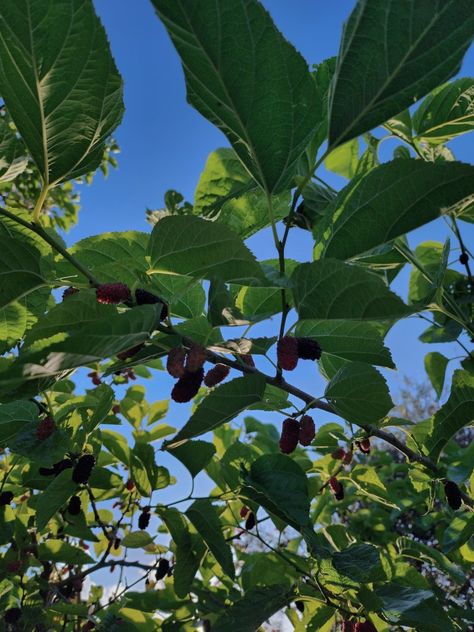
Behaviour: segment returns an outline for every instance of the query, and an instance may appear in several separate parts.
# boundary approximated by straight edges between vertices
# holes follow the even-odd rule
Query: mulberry
[[[250,510],[247,506],[243,506],[240,510],[240,517],[244,520],[247,516]]]
[[[118,404],[114,404],[112,408],[112,413],[115,415],[119,414],[121,410],[120,405]]]
[[[121,542],[121,538],[116,538],[115,537],[113,546],[114,550],[118,550],[120,546]]]
[[[98,373],[97,371],[93,371],[87,374],[87,376],[91,378],[92,383],[97,386],[101,384],[102,383]]]
[[[296,419],[292,418],[288,418],[284,420],[282,426],[282,430],[279,443],[280,448],[281,452],[285,454],[289,454],[293,452],[296,448],[298,443],[300,430],[300,424]]]
[[[354,628],[354,632],[377,632],[377,630],[375,626],[369,621],[364,621],[366,622],[359,622],[355,624]]]
[[[170,565],[168,560],[164,558],[162,558],[159,562],[157,567],[156,576],[156,580],[159,581],[163,579],[168,573],[170,568]]]
[[[16,607],[8,609],[7,609],[4,614],[4,621],[8,624],[14,624],[18,622],[21,617],[22,613],[20,608]]]
[[[52,468],[48,468],[42,467],[39,468],[39,474],[43,476],[49,476],[53,475],[56,476],[66,469],[73,467],[72,459],[66,458],[54,464]]]
[[[370,454],[371,449],[370,438],[366,438],[361,441],[357,441],[356,443],[360,451],[365,454]]]
[[[469,255],[465,252],[463,252],[459,257],[459,262],[464,265],[468,263],[469,259]]]
[[[344,465],[347,465],[351,463],[353,457],[353,453],[352,450],[349,450],[345,455],[342,460]]]
[[[70,499],[67,510],[69,514],[73,515],[77,515],[80,513],[81,507],[81,502],[79,497],[78,496],[74,496]]]
[[[130,289],[126,284],[120,283],[109,283],[100,285],[97,287],[96,292],[97,302],[105,304],[115,304],[131,302],[132,298]]]
[[[343,460],[346,454],[345,450],[343,448],[339,447],[338,449],[334,451],[331,455],[332,458],[336,460]]]
[[[95,458],[92,454],[87,454],[80,457],[78,461],[73,470],[72,476],[72,480],[76,483],[80,484],[83,483],[87,483],[95,464]]]
[[[22,564],[20,560],[14,560],[7,562],[6,569],[9,573],[13,574],[16,574],[20,572],[22,568]]]
[[[449,505],[453,510],[457,510],[461,507],[462,501],[461,492],[457,484],[451,481],[445,481],[444,488],[446,499]]]
[[[297,337],[297,350],[299,359],[312,360],[320,360],[322,350],[317,341],[311,338],[303,337]]]
[[[255,527],[256,523],[255,514],[252,512],[250,512],[246,520],[245,525],[245,529],[248,531],[252,530]]]
[[[143,530],[147,528],[149,524],[150,520],[150,515],[149,511],[142,511],[138,519],[138,527]]]
[[[137,305],[153,304],[157,304],[161,303],[162,308],[160,316],[160,320],[166,319],[168,315],[168,307],[164,300],[158,296],[141,288],[135,289],[135,297]]]
[[[219,363],[207,372],[204,378],[204,384],[208,387],[214,387],[225,379],[228,375],[230,371],[230,367],[226,365]]]
[[[251,354],[242,354],[241,356],[240,354],[240,359],[248,366],[255,368],[255,363]]]
[[[277,357],[279,366],[283,369],[289,371],[293,370],[296,368],[298,361],[298,341],[295,337],[285,336],[278,341],[277,346]]]
[[[144,346],[144,342],[140,344],[135,346],[124,351],[117,353],[117,358],[124,362],[128,359],[129,359],[133,358]]]
[[[206,349],[200,345],[193,345],[190,349],[187,356],[186,366],[186,370],[192,373],[196,372],[199,369],[204,365],[206,358]]]
[[[62,297],[62,301],[63,301],[72,295],[79,292],[80,291],[76,288],[72,287],[67,287],[63,292]]]
[[[168,372],[172,377],[179,378],[183,376],[185,372],[185,367],[186,351],[181,347],[175,347],[169,351],[168,355],[166,368]]]
[[[189,402],[198,392],[204,377],[204,369],[200,368],[195,372],[186,371],[184,375],[180,378],[173,388],[171,394],[173,400],[179,403]]]
[[[348,621],[343,621],[341,631],[344,632],[354,632],[354,625],[352,622]]]
[[[0,506],[5,506],[10,504],[14,497],[13,493],[10,491],[5,491],[0,493]]]
[[[300,423],[299,438],[299,443],[304,446],[309,446],[312,442],[315,436],[315,426],[314,421],[311,416],[305,415],[301,417]]]
[[[56,429],[56,425],[52,417],[48,416],[41,420],[38,426],[36,431],[36,435],[39,440],[44,440],[51,436]]]
[[[135,485],[133,480],[132,479],[128,479],[125,486],[128,491],[132,491],[134,489]]]
[[[336,477],[331,477],[329,480],[329,486],[336,500],[342,500],[344,497],[344,491],[342,483],[339,482]]]
[[[304,602],[302,601],[296,601],[295,604],[296,607],[299,612],[304,613],[305,609]]]

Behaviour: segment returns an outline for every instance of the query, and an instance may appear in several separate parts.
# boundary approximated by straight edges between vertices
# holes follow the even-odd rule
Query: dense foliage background
[[[0,602],[5,630],[255,631],[263,627],[302,630],[470,630],[474,624],[472,563],[474,559],[473,474],[474,365],[473,270],[466,230],[474,221],[474,166],[457,161],[448,143],[474,127],[474,79],[455,77],[474,34],[473,0],[358,0],[345,26],[338,55],[311,67],[280,33],[258,0],[151,0],[182,61],[189,103],[226,135],[228,145],[210,153],[191,203],[175,190],[166,192],[164,209],[147,211],[152,230],[99,233],[67,247],[61,235],[78,221],[78,184],[116,165],[117,145],[112,136],[123,115],[122,82],[91,0],[3,0],[0,9],[0,261],[0,548]],[[398,320],[416,317],[428,321],[422,342],[457,344],[456,358],[426,349],[425,368],[433,389],[409,384],[395,407],[383,372],[396,368],[384,338]],[[412,248],[405,235],[434,220],[445,227],[446,242],[425,241]],[[269,227],[274,244],[274,258],[261,260],[248,246],[248,238]],[[303,233],[314,242],[313,252],[296,261],[287,256],[288,239]],[[296,378],[302,368],[325,378],[324,392],[308,392]],[[187,423],[175,429],[172,410],[191,401]],[[322,178],[322,167],[349,180],[339,191]],[[164,463],[169,454],[190,474],[180,481]],[[391,286],[409,268],[408,293],[401,298]],[[456,364],[448,394],[444,385],[448,363]],[[391,138],[393,156],[380,148]]]

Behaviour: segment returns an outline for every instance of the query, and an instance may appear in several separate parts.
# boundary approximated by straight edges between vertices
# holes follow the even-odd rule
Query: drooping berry
[[[114,550],[118,550],[120,546],[121,542],[121,538],[116,538],[115,537],[113,546]]]
[[[307,415],[303,415],[300,420],[299,441],[301,445],[305,446],[309,446],[312,442],[315,436],[315,426],[314,421],[311,416]]]
[[[99,375],[97,371],[93,371],[87,374],[87,376],[91,378],[92,383],[97,386],[101,384],[102,383]]]
[[[203,366],[206,360],[206,350],[203,346],[199,345],[193,345],[188,352],[187,356],[186,365],[186,370],[190,372],[195,372]]]
[[[444,488],[446,499],[450,507],[454,510],[460,509],[462,503],[462,499],[461,492],[457,484],[451,481],[445,481]]]
[[[204,369],[200,368],[196,372],[192,373],[187,371],[185,373],[178,381],[172,389],[171,396],[174,401],[181,403],[189,402],[198,392],[203,380],[204,374]]]
[[[117,358],[124,362],[128,359],[132,359],[144,346],[144,343],[141,343],[124,351],[117,353]]]
[[[459,260],[462,265],[463,265],[467,264],[469,260],[469,255],[465,252],[464,252],[460,255]]]
[[[16,607],[12,608],[10,608],[5,611],[4,616],[4,621],[8,624],[14,624],[18,622],[21,617],[22,613],[20,608]]]
[[[331,477],[329,480],[329,485],[330,489],[334,496],[336,500],[342,500],[344,497],[344,491],[342,483],[335,477]]]
[[[62,297],[62,301],[63,301],[74,294],[79,292],[79,290],[78,289],[71,286],[70,286],[63,291]]]
[[[256,524],[256,520],[254,512],[250,512],[246,520],[245,525],[245,529],[248,531],[252,530],[255,526]]]
[[[354,632],[354,628],[355,624],[349,621],[346,620],[342,622],[341,632]]]
[[[36,430],[36,435],[39,440],[44,440],[51,436],[56,429],[56,425],[52,417],[48,416],[41,420]]]
[[[156,295],[141,288],[135,289],[135,298],[138,305],[153,304],[157,304],[161,303],[162,308],[160,316],[160,320],[166,319],[168,315],[168,307],[166,303],[163,299]]]
[[[112,412],[114,415],[118,415],[120,413],[121,409],[119,404],[114,404],[112,408]]]
[[[304,613],[305,609],[304,602],[302,601],[296,601],[295,604],[296,607],[299,612]]]
[[[132,298],[130,289],[126,284],[120,283],[109,283],[100,285],[97,287],[96,292],[97,302],[105,304],[115,304],[131,302]]]
[[[138,527],[143,530],[147,528],[149,524],[150,520],[150,515],[149,511],[142,511],[138,519]]]
[[[170,569],[170,565],[168,560],[164,558],[162,558],[159,562],[157,567],[156,576],[156,580],[159,581],[163,579],[168,573]]]
[[[295,337],[285,336],[278,341],[277,346],[277,357],[279,366],[283,369],[289,371],[293,370],[296,368],[298,361],[298,341]]]
[[[365,454],[370,454],[371,448],[370,439],[366,438],[361,441],[356,441],[356,444],[361,452]]]
[[[166,367],[168,372],[172,377],[179,378],[183,376],[185,372],[185,367],[186,351],[181,347],[175,347],[169,351],[167,359],[167,363]]]
[[[135,487],[134,481],[132,479],[128,479],[125,486],[128,491],[132,491]]]
[[[87,454],[80,457],[78,461],[73,470],[72,476],[72,480],[76,483],[81,484],[81,483],[86,484],[92,472],[92,470],[95,464],[95,457],[91,454]]]
[[[289,454],[293,452],[296,448],[298,444],[300,428],[300,424],[296,419],[292,418],[288,418],[283,421],[282,428],[279,444],[281,452],[285,454]]]
[[[300,359],[311,360],[320,360],[322,350],[318,342],[312,338],[302,337],[297,337],[297,346],[298,356]]]
[[[241,356],[240,354],[240,359],[248,366],[255,368],[255,363],[251,354],[242,354]]]
[[[354,632],[377,632],[377,631],[376,627],[368,620],[364,622],[359,622],[355,624],[354,628]]]
[[[352,450],[349,450],[345,455],[342,460],[344,465],[347,465],[351,463],[353,457],[353,453]]]
[[[340,447],[339,446],[331,455],[331,457],[336,460],[341,460],[345,457],[346,453],[344,449]]]
[[[208,387],[214,387],[225,379],[228,375],[230,371],[230,367],[226,365],[219,363],[207,372],[204,378],[204,384]]]
[[[239,514],[242,519],[245,519],[247,516],[250,510],[247,506],[243,506],[240,510]]]
[[[14,497],[13,493],[10,491],[5,491],[0,493],[0,506],[5,506],[10,504]]]
[[[81,510],[81,501],[79,497],[77,496],[72,496],[70,500],[69,501],[68,507],[67,509],[69,514],[74,515],[79,515],[79,514]]]

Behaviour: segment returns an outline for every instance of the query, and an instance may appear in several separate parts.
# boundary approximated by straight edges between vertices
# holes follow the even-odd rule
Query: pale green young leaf
[[[445,378],[446,370],[449,360],[445,356],[438,352],[430,352],[425,356],[424,363],[426,372],[439,399],[442,394]]]
[[[359,140],[356,138],[332,150],[324,162],[324,165],[328,170],[348,179],[352,179],[356,174],[359,161]]]
[[[126,548],[142,548],[148,545],[153,543],[153,539],[147,531],[141,530],[128,533],[123,537],[120,544]]]
[[[38,545],[38,553],[37,557],[41,561],[58,562],[76,565],[91,564],[94,562],[93,558],[80,548],[73,546],[67,542],[59,539],[48,539]]]

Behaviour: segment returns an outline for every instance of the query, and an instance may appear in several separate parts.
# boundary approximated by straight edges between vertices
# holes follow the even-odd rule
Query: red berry
[[[101,380],[97,371],[93,371],[87,374],[87,376],[91,378],[91,380],[94,385],[99,385],[101,384]]]
[[[178,381],[172,389],[171,396],[174,401],[181,403],[189,402],[198,392],[204,377],[204,369],[202,367],[193,373],[186,371],[185,373]]]
[[[282,426],[282,430],[279,443],[280,448],[281,452],[285,454],[289,454],[293,452],[296,448],[298,443],[299,438],[300,426],[299,422],[293,418],[288,418],[284,420]]]
[[[243,519],[245,519],[250,510],[247,506],[243,506],[240,510],[240,517]]]
[[[188,352],[186,364],[186,370],[190,372],[195,372],[201,368],[204,364],[206,359],[206,349],[200,345],[193,345]]]
[[[128,491],[132,491],[134,489],[135,485],[132,479],[128,479],[126,483],[126,488]]]
[[[72,295],[79,292],[80,291],[76,288],[72,287],[67,287],[63,292],[62,297],[62,301],[63,301]]]
[[[336,477],[331,477],[329,480],[329,486],[331,491],[336,499],[337,500],[342,500],[344,497],[344,491],[342,483],[339,482]]]
[[[366,622],[359,622],[355,624],[354,628],[354,632],[377,632],[377,630],[373,624],[369,621],[364,621]]]
[[[112,413],[115,415],[119,414],[121,410],[120,405],[118,404],[114,404],[112,408]]]
[[[126,284],[120,283],[109,283],[107,284],[99,285],[96,290],[96,295],[98,303],[111,304],[117,304],[125,302],[131,302],[132,299],[130,289]]]
[[[370,454],[371,448],[370,439],[366,438],[361,441],[356,441],[356,444],[361,452],[365,454]]]
[[[315,436],[315,426],[314,421],[311,416],[307,415],[303,415],[300,420],[299,441],[301,445],[305,446],[309,446],[312,442]]]
[[[256,523],[255,514],[252,512],[250,512],[246,520],[245,525],[245,529],[248,531],[252,530],[255,527]]]
[[[245,364],[253,368],[255,368],[255,363],[251,354],[243,354],[239,356],[241,357],[240,358],[244,363]]]
[[[48,416],[41,420],[38,426],[36,431],[36,435],[39,440],[44,440],[51,436],[56,429],[56,425],[52,417]]]
[[[334,451],[331,455],[333,459],[337,460],[341,460],[345,457],[346,453],[344,449],[340,447],[338,449]]]
[[[166,368],[168,372],[172,377],[179,378],[183,376],[185,372],[185,367],[186,351],[181,347],[175,347],[169,351],[168,355]]]
[[[297,337],[297,349],[298,357],[302,359],[311,360],[320,360],[322,350],[317,341],[310,338],[304,337]]]
[[[207,372],[204,378],[204,384],[208,387],[214,387],[225,379],[228,375],[230,371],[230,367],[226,365],[219,363]]]
[[[460,509],[462,502],[462,498],[460,490],[457,484],[451,481],[445,481],[444,488],[446,499],[450,507],[454,510]]]
[[[285,336],[278,341],[277,346],[277,352],[278,364],[282,369],[290,371],[296,368],[298,361],[298,342],[295,337]]]

